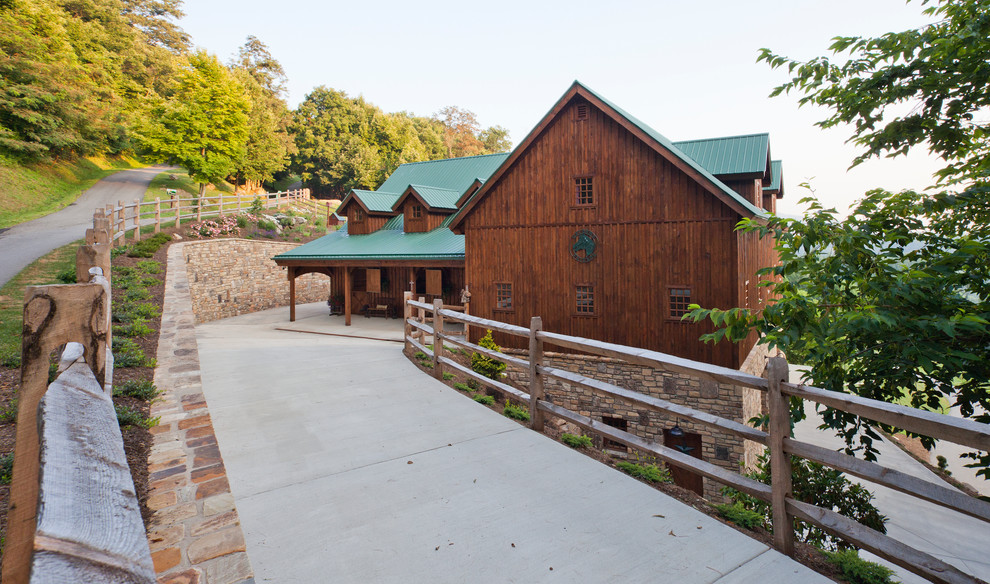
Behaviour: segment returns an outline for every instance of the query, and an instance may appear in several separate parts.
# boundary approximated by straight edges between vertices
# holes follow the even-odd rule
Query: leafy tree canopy
[[[961,414],[990,424],[990,254],[990,206],[985,112],[990,71],[990,5],[977,0],[922,0],[928,14],[939,20],[923,28],[871,38],[837,37],[831,51],[848,58],[840,65],[823,56],[803,63],[764,50],[759,58],[774,67],[786,67],[794,77],[773,92],[801,91],[801,102],[826,106],[832,112],[819,126],[852,125],[852,141],[864,148],[854,165],[874,156],[896,156],[922,145],[945,160],[936,183],[921,192],[870,190],[846,218],[808,198],[811,208],[802,220],[779,218],[743,221],[739,228],[775,237],[781,265],[761,271],[776,299],[761,311],[736,308],[728,310],[695,308],[690,318],[711,318],[718,328],[707,340],[740,339],[755,329],[763,342],[782,349],[791,360],[809,365],[808,380],[821,387],[938,411],[945,405],[958,407]],[[862,450],[867,458],[875,458],[876,423],[824,408],[824,423],[845,437],[849,451]],[[976,452],[969,454],[981,474],[990,479],[990,453]]]
[[[475,114],[469,110],[453,106],[447,106],[435,114],[433,119],[441,124],[443,128],[443,142],[448,158],[488,154],[508,151],[511,147],[508,130],[501,126],[494,126],[482,130]]]
[[[174,95],[156,106],[151,119],[141,131],[142,143],[151,156],[161,161],[174,161],[187,169],[191,178],[200,183],[200,194],[204,194],[207,183],[220,180],[232,173],[244,156],[248,135],[248,115],[251,104],[246,97],[242,83],[214,56],[200,51],[189,56],[189,66],[179,73]]]

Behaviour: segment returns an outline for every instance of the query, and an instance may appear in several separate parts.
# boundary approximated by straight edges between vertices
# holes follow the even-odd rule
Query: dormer
[[[756,207],[771,210],[764,204],[764,188],[771,184],[772,178],[769,137],[767,133],[754,134],[675,142],[675,146],[694,160],[723,183]]]
[[[457,201],[461,193],[455,190],[417,185],[409,185],[393,204],[392,211],[396,213],[402,213],[404,218],[404,232],[409,233],[419,233],[431,231],[439,227],[447,217],[456,211]]]
[[[395,193],[354,189],[343,199],[336,213],[347,218],[348,235],[362,235],[372,233],[382,228],[388,220],[397,214],[391,209],[399,195]]]
[[[771,178],[768,185],[763,186],[763,208],[772,213],[776,213],[776,200],[784,197],[784,190],[782,176],[782,161],[778,160],[771,161]]]

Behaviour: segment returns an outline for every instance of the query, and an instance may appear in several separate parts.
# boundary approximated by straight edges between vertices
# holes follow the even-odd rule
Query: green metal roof
[[[509,155],[509,153],[494,154],[401,164],[377,190],[402,193],[410,185],[427,185],[434,188],[452,190],[462,194],[477,178],[488,179]]]
[[[463,192],[450,189],[435,188],[435,187],[412,184],[410,186],[424,201],[430,208],[455,210],[457,202]],[[470,182],[473,183],[474,179]]]
[[[465,253],[464,236],[455,234],[444,226],[425,233],[403,233],[403,215],[399,215],[389,220],[382,229],[367,235],[349,235],[345,232],[338,231],[278,255],[272,258],[278,260],[435,260],[464,259]]]
[[[781,188],[782,174],[782,161],[778,160],[771,161],[771,181],[769,186],[763,188],[763,192],[779,192]]]
[[[763,175],[766,171],[769,152],[769,135],[766,133],[674,142],[672,144],[714,175],[756,174]]]
[[[353,189],[345,198],[341,203],[340,207],[343,207],[353,197],[359,199],[370,212],[385,213],[391,213],[393,204],[397,201],[401,193],[382,191],[373,191]]]

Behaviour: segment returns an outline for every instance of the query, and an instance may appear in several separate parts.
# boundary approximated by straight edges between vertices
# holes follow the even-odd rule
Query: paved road
[[[122,201],[131,204],[135,198],[142,198],[150,182],[156,175],[169,167],[163,166],[153,166],[145,168],[121,171],[103,179],[82,194],[76,201],[60,211],[0,232],[0,287],[5,284],[33,261],[54,249],[85,237],[85,230],[92,225],[92,219],[95,209]]]
[[[400,320],[358,319],[348,329],[321,304],[306,304],[297,308],[297,322],[289,324],[285,307],[196,326],[203,387],[258,582],[472,583],[615,582],[743,583],[748,582],[826,583],[827,579],[745,535],[633,479],[503,417],[421,372],[401,355],[401,343],[326,335],[348,333],[372,337],[402,337]],[[319,331],[325,334],[290,332],[277,327]]]

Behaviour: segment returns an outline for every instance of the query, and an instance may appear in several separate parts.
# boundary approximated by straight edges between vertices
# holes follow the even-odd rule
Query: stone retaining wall
[[[296,247],[301,244],[237,239],[189,241],[183,245],[183,258],[186,267],[193,310],[197,324],[289,305],[289,286],[285,269],[276,265],[272,257]],[[330,292],[330,281],[325,275],[307,274],[296,279],[296,300],[299,304],[327,300]]]
[[[570,371],[610,383],[629,390],[656,397],[735,421],[744,422],[757,413],[752,411],[760,396],[749,396],[742,387],[702,380],[690,376],[669,373],[605,357],[555,353],[545,353],[544,359],[546,366]],[[600,420],[605,416],[624,419],[630,433],[660,443],[664,442],[663,431],[677,424],[683,431],[702,435],[702,459],[738,473],[742,465],[757,455],[762,446],[700,424],[637,407],[622,400],[553,379],[546,379],[545,392],[551,402],[583,415]],[[721,484],[704,478],[704,495],[711,500],[721,500]],[[521,387],[528,388],[528,374],[508,369],[509,378]],[[765,362],[765,357],[753,357],[754,368],[757,361]],[[600,439],[596,437],[596,446],[602,447]]]

